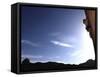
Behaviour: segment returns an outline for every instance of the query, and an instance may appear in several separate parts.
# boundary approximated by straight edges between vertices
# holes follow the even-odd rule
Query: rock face
[[[93,10],[89,9],[91,10],[85,10],[86,19],[83,20],[83,22],[86,26],[86,30],[89,32],[90,36],[91,37],[93,41],[94,47],[95,51],[94,49],[95,55],[95,60],[97,60],[97,51],[96,38],[96,31],[95,31],[97,26],[96,23],[97,25],[96,21],[97,17],[96,19],[96,10],[94,9],[95,10],[91,9]]]
[[[91,37],[94,43],[95,43],[95,34],[96,22],[96,11],[94,10],[85,10],[86,17],[86,21],[84,22],[86,26],[87,30],[90,34]]]

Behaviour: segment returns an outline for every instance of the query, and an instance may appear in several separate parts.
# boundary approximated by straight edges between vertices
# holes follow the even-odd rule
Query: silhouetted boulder
[[[22,64],[29,64],[30,62],[31,61],[27,58],[23,60]]]

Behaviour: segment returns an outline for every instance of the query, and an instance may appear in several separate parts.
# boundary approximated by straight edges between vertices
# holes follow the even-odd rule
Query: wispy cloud
[[[78,50],[76,51],[75,51],[69,55],[73,56],[71,57],[79,57],[81,53],[83,55],[81,51],[82,50]]]
[[[50,57],[47,59],[52,59],[52,60],[56,59],[60,59],[62,57],[58,56],[53,56],[55,57]]]
[[[55,45],[56,45],[64,47],[71,47],[73,46],[67,43],[65,43],[58,41],[49,41]]]
[[[30,45],[34,47],[38,47],[39,45],[39,44],[31,42],[32,41],[26,40],[22,40],[21,43],[22,43]]]
[[[26,58],[35,59],[33,58],[38,59],[39,59],[43,57],[44,56],[38,55],[22,55],[22,58]]]

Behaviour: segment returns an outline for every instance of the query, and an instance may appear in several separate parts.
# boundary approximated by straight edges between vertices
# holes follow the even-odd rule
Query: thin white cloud
[[[50,57],[47,59],[54,59],[52,60],[56,59],[60,59],[62,57],[58,56],[53,56],[55,57]]]
[[[52,44],[64,47],[71,47],[73,46],[67,43],[65,43],[58,41],[51,41],[51,43],[54,43]]]
[[[38,47],[39,45],[36,43],[34,43],[28,40],[22,40],[21,43],[24,43],[30,45],[34,47]]]
[[[38,55],[22,55],[22,58],[27,58],[32,59],[36,58],[34,59],[39,59],[43,57],[44,56]]]
[[[76,50],[78,51],[74,51],[74,52],[70,54],[70,56],[75,57],[80,57],[80,53],[81,54],[83,55],[81,51],[82,50]]]

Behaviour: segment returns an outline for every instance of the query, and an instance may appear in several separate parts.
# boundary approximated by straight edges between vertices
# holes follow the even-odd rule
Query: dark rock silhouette
[[[26,58],[22,63],[21,66],[21,71],[24,72],[38,71],[45,71],[56,70],[60,71],[58,70],[62,71],[60,70],[65,71],[75,70],[79,70],[92,69],[96,69],[97,68],[95,63],[97,63],[95,61],[91,59],[87,61],[84,63],[78,64],[80,65],[70,64],[66,64],[54,62],[48,62],[44,63],[38,62],[34,63],[30,63],[29,59]]]
[[[23,60],[22,64],[29,64],[30,62],[31,61],[27,58]]]
[[[88,68],[91,67],[95,67],[96,65],[96,64],[95,60],[90,59],[84,63],[80,64],[79,65],[79,66],[88,67]]]

